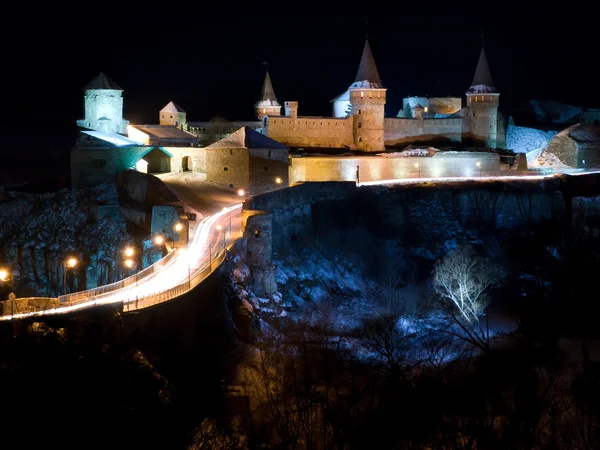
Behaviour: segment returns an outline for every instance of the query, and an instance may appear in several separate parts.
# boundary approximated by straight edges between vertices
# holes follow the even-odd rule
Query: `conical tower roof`
[[[268,70],[266,70],[265,78],[261,94],[259,101],[255,105],[255,107],[280,106],[282,106],[278,102],[276,97],[274,91]]]
[[[354,82],[349,88],[381,88],[383,87],[368,40],[366,40],[357,74]]]
[[[118,85],[103,72],[100,72],[91,82],[86,85],[84,89],[87,90],[97,89],[106,90],[119,90],[124,91]]]
[[[180,107],[172,101],[171,101],[159,112],[179,113],[184,113],[185,111]]]
[[[486,54],[484,48],[482,47],[474,78],[472,84],[467,93],[496,93],[496,88],[492,78]]]

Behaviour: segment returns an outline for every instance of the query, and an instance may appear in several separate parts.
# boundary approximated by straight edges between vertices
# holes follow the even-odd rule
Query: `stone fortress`
[[[407,177],[472,176],[483,171],[490,173],[511,168],[526,169],[526,165],[501,155],[506,143],[506,123],[498,111],[499,94],[493,81],[485,52],[482,48],[473,81],[466,93],[466,107],[460,98],[437,98],[411,97],[403,100],[403,109],[394,117],[384,117],[387,91],[380,78],[370,45],[366,40],[355,80],[344,93],[332,100],[333,117],[298,116],[298,101],[285,101],[282,108],[276,95],[267,69],[260,98],[254,105],[257,120],[248,122],[188,122],[186,111],[172,101],[159,112],[159,125],[134,125],[123,119],[122,89],[102,73],[85,87],[84,104],[85,118],[76,122],[82,131],[71,154],[72,185],[93,184],[113,179],[116,172],[129,169],[153,173],[176,171],[193,171],[206,174],[207,180],[232,188],[257,193],[304,181],[370,181]],[[440,144],[469,147],[468,151],[439,151],[430,146]],[[421,145],[415,154],[395,156],[400,148],[409,144]]]

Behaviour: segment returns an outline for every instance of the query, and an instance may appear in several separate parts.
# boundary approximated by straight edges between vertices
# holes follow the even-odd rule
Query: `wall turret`
[[[285,116],[288,117],[293,118],[297,118],[298,106],[298,102],[296,101],[286,101],[285,103],[284,101],[285,111]]]
[[[386,90],[382,85],[368,40],[366,41],[356,78],[354,82],[349,89],[353,120],[353,135],[354,143],[358,149],[368,151],[380,151],[385,149],[384,142],[384,108],[386,101]]]
[[[159,113],[160,125],[172,126],[183,127],[187,124],[186,112],[180,107],[171,100]]]
[[[261,95],[259,101],[255,103],[255,111],[258,119],[261,120],[266,116],[281,116],[281,106],[276,97],[273,88],[268,70],[266,72]]]
[[[83,128],[101,131],[108,133],[116,133],[127,134],[127,129],[128,121],[123,119],[123,104],[122,89],[101,71],[89,84],[85,86],[84,103],[84,119],[77,120],[77,125]]]
[[[499,98],[499,94],[492,79],[489,66],[484,48],[482,47],[480,56],[473,81],[471,86],[466,93],[467,100],[466,117],[464,117],[464,122],[463,137],[465,141],[470,141],[476,145],[493,148],[497,148],[497,129]]]

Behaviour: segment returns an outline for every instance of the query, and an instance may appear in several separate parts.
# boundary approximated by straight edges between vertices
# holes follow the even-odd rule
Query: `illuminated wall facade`
[[[127,134],[127,129],[128,121],[123,119],[123,102],[122,91],[114,89],[89,89],[85,91],[84,102],[85,119],[77,121],[78,126],[94,130],[102,131],[108,133],[114,133]]]

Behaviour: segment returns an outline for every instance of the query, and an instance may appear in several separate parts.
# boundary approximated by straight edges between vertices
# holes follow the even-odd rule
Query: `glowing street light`
[[[222,227],[219,223],[217,226],[216,224],[216,229],[219,230],[223,229],[222,228]]]
[[[65,267],[63,271],[63,287],[64,295],[68,294],[67,293],[67,273],[69,269],[72,269],[77,265],[78,261],[75,257],[70,257],[64,262]]]
[[[8,280],[9,274],[8,270],[4,269],[0,269],[0,280],[5,282]]]
[[[418,172],[418,176],[420,180],[420,167],[419,163],[415,163],[414,165],[416,169],[417,167]]]
[[[127,247],[124,251],[125,256],[129,258],[133,256],[134,252],[134,249],[131,247]]]
[[[161,235],[157,235],[154,239],[154,243],[157,245],[162,245],[164,243],[164,239]]]
[[[279,177],[278,176],[275,180],[275,181],[277,184],[281,184],[283,180]]]
[[[482,169],[481,162],[477,161],[476,164],[476,166],[479,168],[480,178],[482,174],[482,171],[481,173]]]
[[[245,190],[243,189],[239,189],[237,192],[238,196],[239,196],[243,197],[245,194]]]
[[[183,229],[183,225],[181,223],[177,223],[174,227],[175,231],[179,232]]]
[[[125,264],[128,268],[132,268],[134,264],[134,261],[131,259],[127,259],[125,260]]]

